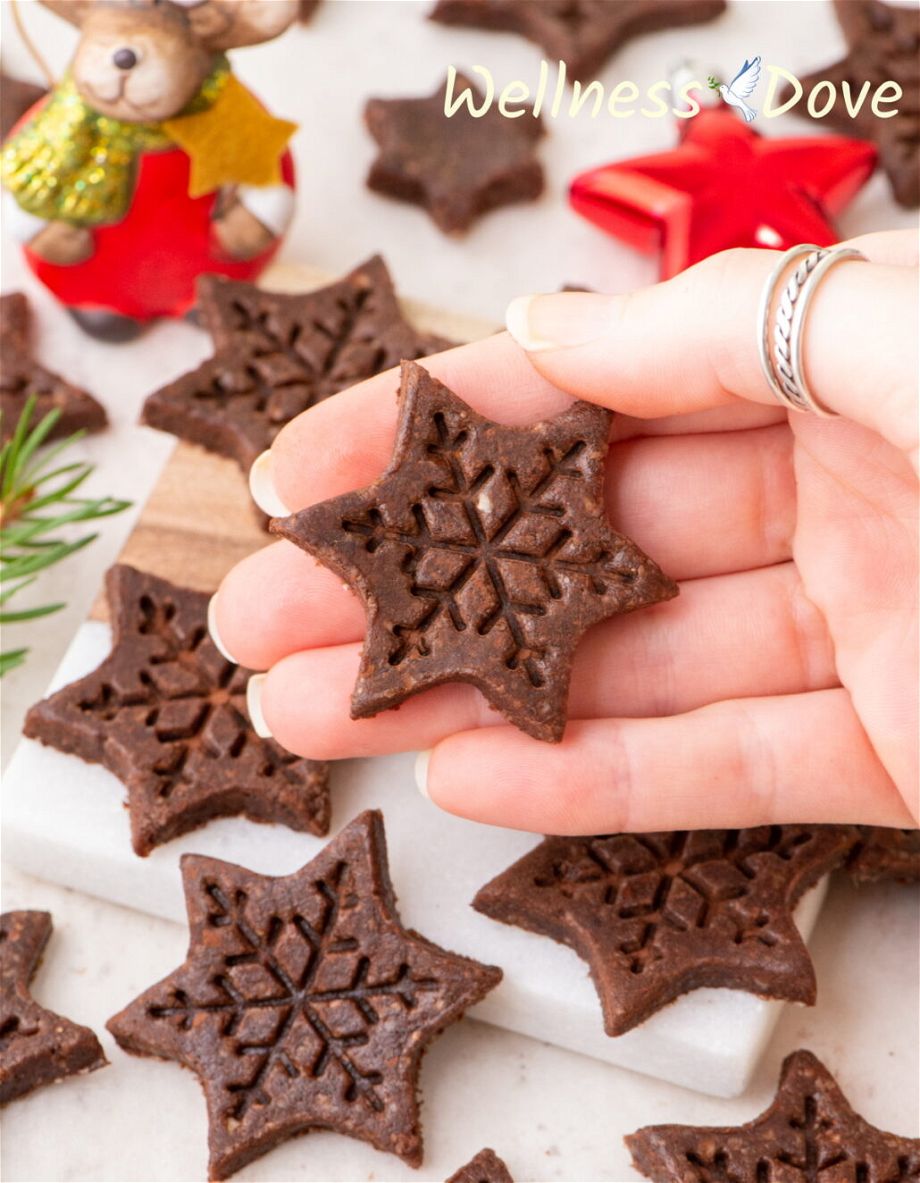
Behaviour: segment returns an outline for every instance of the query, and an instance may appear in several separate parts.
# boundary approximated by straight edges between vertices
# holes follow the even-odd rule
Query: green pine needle
[[[92,542],[98,536],[95,532],[71,539],[54,536],[63,528],[117,514],[128,508],[132,502],[106,497],[92,499],[73,495],[93,472],[93,465],[80,461],[58,464],[58,460],[84,434],[80,431],[48,447],[42,447],[61,415],[56,408],[32,426],[37,399],[29,396],[11,437],[0,451],[0,625],[30,621],[60,611],[66,604],[53,603],[11,612],[4,607],[18,593],[35,582],[39,574]],[[0,678],[25,661],[29,648],[20,648],[0,653]]]
[[[8,651],[0,653],[0,678],[13,669],[24,663],[28,651],[25,647],[20,649]]]
[[[32,609],[24,610],[18,612],[0,613],[0,624],[6,624],[28,620],[54,613],[66,606],[64,602],[60,602]]]

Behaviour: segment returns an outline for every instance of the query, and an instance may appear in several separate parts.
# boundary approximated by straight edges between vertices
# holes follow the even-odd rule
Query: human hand
[[[470,685],[440,686],[372,719],[351,721],[348,708],[364,630],[363,608],[341,581],[283,541],[244,560],[227,576],[212,604],[212,625],[234,660],[269,673],[253,682],[252,709],[284,746],[315,759],[370,755],[420,747],[431,751],[419,766],[429,797],[444,809],[487,822],[558,834],[806,822],[860,822],[898,826],[917,824],[917,237],[899,232],[854,240],[872,262],[841,263],[828,274],[814,300],[804,341],[810,385],[839,420],[791,414],[777,405],[760,370],[755,337],[758,298],[775,258],[772,252],[727,251],[660,285],[624,296],[563,293],[513,303],[508,322],[530,355],[504,334],[427,359],[424,365],[478,411],[506,423],[524,424],[556,413],[569,402],[564,391],[620,411],[614,423],[607,496],[610,519],[682,584],[679,599],[595,626],[580,644],[573,669],[567,731],[560,745],[540,744],[506,724]],[[289,424],[257,467],[254,488],[278,515],[368,484],[386,468],[395,435],[397,377],[389,371],[315,406]]]

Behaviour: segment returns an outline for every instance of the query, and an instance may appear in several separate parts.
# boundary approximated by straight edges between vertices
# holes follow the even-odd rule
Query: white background
[[[341,273],[375,251],[382,250],[404,295],[499,322],[509,297],[569,282],[620,291],[655,280],[655,265],[578,219],[564,202],[567,183],[577,172],[611,159],[668,148],[676,136],[670,120],[558,120],[540,146],[548,187],[541,201],[490,214],[464,240],[446,240],[420,210],[378,198],[362,186],[374,149],[360,122],[367,96],[430,93],[448,66],[489,65],[498,81],[537,79],[541,51],[519,38],[444,28],[424,21],[428,2],[324,0],[313,22],[266,46],[235,53],[236,71],[273,110],[302,124],[293,144],[299,170],[298,214],[283,257]],[[422,1172],[409,1172],[393,1159],[331,1134],[313,1134],[265,1157],[239,1176],[250,1179],[353,1180],[442,1179],[486,1143],[503,1152],[518,1180],[632,1179],[620,1135],[651,1121],[739,1122],[765,1106],[783,1054],[805,1043],[826,1059],[866,1117],[904,1134],[917,1133],[916,892],[887,886],[858,893],[838,882],[814,940],[821,999],[813,1011],[788,1009],[749,1095],[732,1103],[708,1099],[474,1023],[445,1034],[426,1059],[422,1077],[427,1156]],[[30,633],[31,661],[3,684],[3,758],[9,759],[25,710],[42,692],[171,448],[171,438],[135,426],[142,397],[210,352],[204,335],[184,324],[161,324],[129,347],[107,347],[86,340],[24,273],[15,248],[3,257],[3,291],[25,287],[34,298],[39,356],[101,397],[112,419],[112,429],[80,447],[98,466],[93,489],[134,499],[136,510],[104,525],[99,541],[43,580],[41,599],[68,599],[69,607]],[[8,1180],[190,1179],[204,1177],[205,1113],[195,1080],[175,1066],[126,1058],[104,1037],[114,1067],[11,1106],[4,1118],[3,1174]],[[55,934],[36,988],[40,1000],[101,1030],[105,1019],[182,959],[186,937],[181,928],[29,880],[6,868],[3,907],[47,907],[55,914]],[[819,0],[736,1],[716,24],[639,38],[620,52],[600,76],[607,86],[627,77],[645,89],[685,55],[724,76],[753,53],[801,73],[836,59],[843,47],[830,5]],[[915,224],[915,216],[895,206],[879,173],[840,218],[842,235]],[[24,0],[25,20],[55,71],[62,70],[77,38],[71,27]],[[12,28],[9,0],[2,0],[3,66],[15,74],[37,77]],[[757,126],[766,135],[812,134],[815,126],[788,115]],[[860,954],[871,934],[880,959],[873,963]],[[3,644],[21,643],[11,629]]]

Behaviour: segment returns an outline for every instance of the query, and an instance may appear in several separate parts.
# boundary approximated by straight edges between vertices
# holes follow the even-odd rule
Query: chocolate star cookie
[[[153,848],[216,817],[242,815],[254,821],[283,823],[293,829],[323,836],[329,829],[328,764],[292,756],[273,741],[256,737],[244,706],[248,672],[224,659],[212,643],[207,628],[208,596],[119,564],[107,572],[106,587],[114,633],[112,653],[98,669],[29,709],[23,730],[27,736],[105,767],[126,784],[133,846],[137,855],[146,856]]]
[[[739,830],[704,830],[547,839],[480,890],[472,906],[481,913],[569,945],[587,962],[602,1004],[606,1034],[620,1036],[684,993],[702,987],[729,987],[763,996],[814,1004],[816,989],[813,966],[791,913],[806,890],[844,860],[854,838],[850,827],[788,825]]]
[[[351,712],[358,719],[394,706],[427,687],[455,680],[473,684],[513,723],[535,738],[557,742],[563,735],[573,652],[584,630],[602,619],[674,597],[677,587],[636,545],[609,527],[604,508],[604,463],[612,415],[596,406],[578,402],[556,418],[524,428],[503,427],[480,416],[416,363],[403,363],[397,443],[389,468],[375,484],[271,522],[271,529],[307,551],[349,582],[365,602],[369,622]]]
[[[877,142],[882,165],[889,179],[896,202],[908,208],[920,204],[920,9],[915,5],[889,5],[876,0],[834,0],[835,10],[849,50],[841,61],[800,78],[806,96],[818,82],[826,80],[834,84],[837,96],[835,103],[820,123],[852,134],[854,127],[862,137]],[[890,79],[901,85],[903,93],[897,104],[897,116],[880,118],[872,113],[870,100],[877,87]],[[853,104],[863,95],[863,101],[856,118],[851,118],[843,97],[844,84],[849,87]],[[792,95],[792,89],[786,86],[780,101],[787,101]],[[802,103],[794,111],[807,114]]]
[[[125,1051],[177,1060],[198,1074],[206,1095],[209,1116],[210,1179],[223,1180],[287,1138],[320,1127],[361,1139],[418,1167],[423,1160],[417,1087],[421,1058],[431,1040],[499,982],[501,971],[442,949],[401,925],[389,876],[382,816],[376,811],[360,815],[302,870],[282,878],[269,878],[218,860],[186,854],[181,862],[190,926],[189,952],[185,963],[114,1017],[107,1026]]]
[[[36,911],[14,911],[0,915],[0,1104],[5,1104],[43,1085],[105,1066],[107,1061],[98,1040],[92,1031],[54,1013],[35,1002],[29,989],[52,931],[52,921],[49,913]]]
[[[283,426],[302,411],[344,388],[398,364],[404,358],[416,358],[450,347],[451,342],[414,330],[402,317],[389,273],[381,257],[377,255],[338,282],[314,292],[293,295],[268,292],[249,284],[211,275],[199,279],[199,311],[216,348],[213,358],[147,397],[142,414],[143,423],[170,432],[233,459],[247,472],[258,455],[269,447]]]
[[[300,0],[298,16],[299,21],[306,24],[312,17],[319,4],[319,0]]]
[[[739,1127],[713,1128],[667,1125],[645,1127],[625,1139],[636,1169],[655,1183],[727,1183],[736,1181],[774,1183],[797,1180],[826,1180],[904,1183],[920,1178],[920,1141],[880,1131],[854,1112],[831,1074],[811,1052],[802,1049],[788,1056],[782,1066],[779,1087],[772,1105],[757,1119]]]
[[[59,410],[61,415],[47,438],[51,439],[65,437],[81,429],[92,431],[101,429],[108,422],[105,410],[91,395],[40,365],[33,357],[30,346],[30,310],[25,294],[17,292],[0,296],[0,436],[5,443],[13,434],[22,411],[31,395],[35,396],[36,404],[32,422],[36,424],[53,409]]]
[[[0,76],[0,139],[4,139],[23,115],[48,92],[44,88],[23,80],[12,77],[4,72]]]
[[[877,827],[860,827],[861,836],[847,861],[846,869],[851,879],[859,885],[883,879],[893,879],[905,883],[920,882],[920,830]]]
[[[520,118],[505,118],[494,105],[482,117],[474,118],[464,104],[449,118],[445,113],[445,83],[426,98],[370,99],[365,108],[365,123],[380,149],[367,178],[369,188],[398,199],[423,206],[443,233],[464,233],[480,215],[506,204],[538,198],[543,190],[543,171],[534,154],[536,142],[544,134],[541,120],[533,118],[529,107]],[[455,97],[468,87],[478,109],[485,96],[471,80],[458,73],[454,88]]]
[[[445,1183],[515,1183],[506,1166],[493,1150],[486,1148],[479,1153],[468,1163],[449,1178]]]
[[[585,79],[599,72],[611,55],[633,37],[657,30],[704,23],[720,15],[726,8],[725,0],[439,0],[430,14],[431,19],[445,24],[517,33],[538,44],[551,60],[565,62],[569,79]]]

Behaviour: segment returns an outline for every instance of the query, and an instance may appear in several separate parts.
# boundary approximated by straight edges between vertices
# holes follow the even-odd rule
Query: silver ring
[[[782,405],[801,411],[806,409],[799,400],[797,388],[789,389],[794,380],[789,362],[791,357],[788,342],[791,331],[791,315],[802,283],[814,268],[824,252],[814,244],[799,244],[789,249],[780,256],[768,276],[763,288],[758,309],[758,348],[762,371],[774,395]],[[770,317],[777,286],[790,264],[802,259],[785,288],[781,302],[788,310],[788,314],[778,317],[771,334]],[[772,354],[770,347],[771,338],[775,342]]]
[[[821,280],[830,268],[840,262],[850,259],[868,261],[862,252],[854,248],[835,248],[824,253],[813,269],[800,293],[798,301],[793,311],[790,338],[790,364],[793,382],[802,403],[801,409],[823,417],[835,417],[836,413],[823,406],[811,391],[805,378],[803,353],[804,327],[808,309]]]
[[[773,338],[773,359],[774,376],[783,393],[784,401],[798,411],[803,412],[809,410],[798,384],[792,362],[794,348],[797,344],[793,339],[793,327],[801,323],[796,317],[799,300],[812,275],[828,254],[828,250],[815,248],[810,250],[788,278],[774,313]]]
[[[836,414],[823,406],[809,388],[804,371],[803,342],[806,315],[820,281],[832,266],[847,259],[866,259],[865,255],[853,248],[820,248],[813,244],[800,244],[780,256],[770,273],[762,291],[758,313],[758,347],[762,370],[775,396],[787,408],[824,417],[832,417]],[[775,291],[790,265],[799,262],[789,277],[774,311]]]

